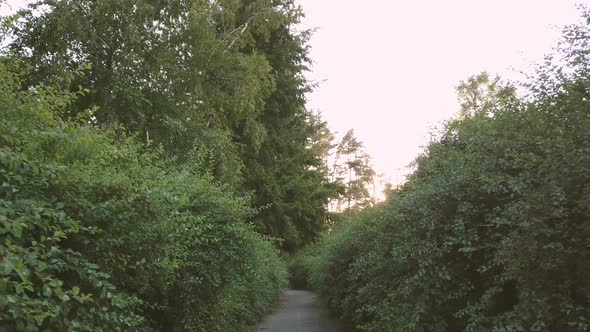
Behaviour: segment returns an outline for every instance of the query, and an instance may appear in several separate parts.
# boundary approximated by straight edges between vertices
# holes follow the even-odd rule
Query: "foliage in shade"
[[[81,122],[61,120],[59,116],[76,100],[76,95],[38,86],[28,91],[17,91],[20,84],[16,71],[1,64],[0,127],[0,212],[0,255],[0,327],[20,331],[54,330],[99,331],[163,330],[170,331],[217,331],[240,330],[256,322],[276,300],[286,285],[285,267],[270,240],[256,233],[248,223],[254,213],[246,199],[233,196],[229,187],[216,183],[215,178],[192,171],[199,163],[174,164],[163,157],[163,152],[142,143],[119,127],[97,129]]]
[[[2,184],[0,250],[3,258],[0,273],[0,328],[24,330],[90,330],[239,331],[255,323],[278,298],[286,283],[286,269],[275,246],[293,250],[316,238],[323,229],[325,204],[332,191],[328,184],[319,137],[327,126],[318,116],[305,110],[304,94],[311,88],[303,76],[307,59],[307,33],[297,34],[293,28],[302,14],[292,0],[212,1],[93,0],[71,1],[38,0],[11,17],[2,18],[3,46],[0,62],[2,79],[0,180]]]
[[[321,132],[327,130],[327,125],[316,115],[305,109],[305,94],[311,90],[311,86],[303,76],[308,61],[306,43],[309,36],[309,31],[296,36],[291,32],[295,25],[284,25],[266,34],[254,34],[255,47],[245,47],[245,52],[252,52],[256,49],[264,54],[273,70],[273,76],[276,88],[265,101],[265,105],[259,120],[266,131],[265,138],[258,151],[246,148],[242,150],[246,187],[254,191],[253,205],[263,207],[256,221],[259,231],[283,239],[282,249],[292,252],[316,239],[323,230],[328,199],[336,193],[327,178],[328,171],[324,159],[326,151],[322,149]],[[298,22],[301,13],[297,9],[290,18],[291,22]],[[285,5],[294,7],[294,1],[288,0]]]
[[[323,229],[325,204],[333,191],[328,184],[319,137],[327,126],[317,115],[306,111],[304,94],[311,88],[303,76],[307,61],[307,32],[299,34],[294,29],[302,14],[292,0],[205,1],[99,0],[66,1],[38,0],[2,22],[3,44],[0,61],[5,88],[2,92],[2,160],[0,178],[3,187],[0,250],[3,258],[0,279],[1,302],[0,327],[22,330],[115,330],[220,331],[243,330],[257,321],[278,298],[286,282],[285,267],[275,246],[291,251],[315,239]]]
[[[83,87],[89,90],[64,110],[63,117],[72,118],[93,108],[92,123],[98,126],[118,124],[126,131],[164,148],[163,153],[181,163],[198,163],[194,170],[213,177],[240,195],[251,194],[251,206],[261,211],[254,220],[259,232],[282,239],[283,249],[293,250],[313,240],[322,229],[326,202],[333,192],[328,183],[322,157],[313,138],[326,125],[305,109],[304,94],[312,88],[303,76],[307,61],[307,33],[294,33],[302,13],[292,0],[205,1],[97,0],[69,1],[40,0],[7,22],[10,42],[7,54],[9,59],[20,59],[32,68],[23,78],[23,88],[39,84],[52,85],[73,91]]]
[[[18,77],[8,71],[4,65],[0,65],[0,81],[2,85],[0,96],[0,179],[2,184],[0,194],[0,327],[21,331],[33,331],[50,328],[55,330],[120,331],[136,328],[144,324],[144,318],[138,314],[141,301],[136,297],[119,290],[112,284],[108,274],[87,257],[62,243],[74,237],[90,239],[97,234],[98,230],[82,223],[65,212],[64,202],[56,199],[49,188],[57,180],[66,176],[67,166],[61,163],[48,162],[43,152],[49,147],[63,140],[63,131],[57,130],[60,121],[54,120],[51,110],[60,110],[74,99],[73,94],[63,94],[51,89],[40,89],[30,93],[19,93],[15,91],[18,85]]]

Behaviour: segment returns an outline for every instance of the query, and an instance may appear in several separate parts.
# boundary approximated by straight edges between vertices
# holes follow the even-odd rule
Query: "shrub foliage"
[[[223,331],[243,329],[261,317],[286,286],[285,268],[270,240],[255,232],[248,222],[254,212],[248,205],[247,198],[238,198],[211,177],[191,171],[190,164],[168,163],[159,150],[147,146],[117,127],[98,130],[79,121],[63,121],[57,115],[76,99],[76,95],[42,87],[23,92],[18,91],[19,78],[3,64],[0,70],[2,86],[0,93],[0,210],[0,258],[0,327],[25,331],[47,330],[126,331],[151,329],[173,331]]]
[[[323,226],[325,204],[330,196],[323,153],[319,147],[318,134],[328,129],[320,117],[306,110],[304,93],[312,88],[303,76],[307,63],[307,33],[294,29],[303,14],[293,0],[213,1],[91,0],[68,1],[30,0],[14,15],[0,18],[0,260],[0,330],[33,331],[244,331],[264,315],[286,286],[287,271],[277,249],[294,250],[317,237]]]

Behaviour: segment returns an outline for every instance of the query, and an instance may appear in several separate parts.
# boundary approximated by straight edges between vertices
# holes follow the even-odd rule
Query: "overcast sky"
[[[306,14],[302,27],[318,29],[310,42],[312,48],[313,72],[308,75],[311,80],[323,82],[317,90],[308,96],[310,108],[321,111],[332,130],[342,134],[351,127],[373,158],[376,170],[385,174],[388,181],[399,182],[406,166],[416,157],[428,140],[429,128],[454,115],[458,108],[453,87],[461,80],[485,70],[491,73],[514,79],[519,77],[513,70],[525,70],[531,62],[539,61],[551,48],[559,36],[559,27],[577,21],[579,16],[575,0],[428,0],[424,1],[372,0],[298,0]]]

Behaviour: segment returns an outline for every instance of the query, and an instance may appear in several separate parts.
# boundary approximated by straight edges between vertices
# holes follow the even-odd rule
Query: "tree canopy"
[[[9,17],[2,18],[3,47],[0,53],[0,184],[0,329],[23,331],[61,330],[84,331],[243,331],[256,322],[278,298],[286,284],[286,269],[277,249],[294,251],[317,238],[324,228],[325,205],[334,192],[327,176],[322,137],[328,130],[321,118],[305,108],[305,94],[312,88],[303,75],[308,62],[307,32],[298,33],[294,27],[303,15],[293,0],[179,0],[171,1],[137,0],[38,0]]]
[[[39,84],[71,91],[84,91],[61,115],[63,119],[83,117],[97,127],[113,124],[121,125],[129,133],[144,138],[146,142],[163,147],[166,154],[184,163],[189,157],[201,164],[199,170],[215,176],[221,182],[234,185],[237,194],[252,194],[252,206],[260,210],[255,222],[260,232],[283,239],[285,248],[293,250],[314,239],[322,227],[325,205],[332,192],[327,182],[322,158],[312,138],[326,125],[305,109],[305,94],[312,88],[302,74],[306,69],[308,32],[296,33],[294,28],[303,13],[291,0],[223,1],[156,1],[144,0],[122,1],[60,1],[44,0],[36,2],[5,22],[10,42],[4,53],[4,61],[20,61],[28,66],[22,80],[23,90]]]

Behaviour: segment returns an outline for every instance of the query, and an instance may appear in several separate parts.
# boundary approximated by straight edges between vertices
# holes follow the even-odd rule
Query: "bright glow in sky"
[[[31,2],[28,0],[0,0],[0,15],[8,15],[13,13],[18,9],[24,7],[25,3]]]
[[[309,108],[320,111],[332,130],[342,134],[352,127],[358,138],[365,143],[367,152],[372,156],[376,171],[384,173],[387,181],[398,183],[403,181],[404,167],[411,163],[428,141],[430,128],[453,116],[458,109],[454,88],[459,81],[484,70],[513,80],[520,76],[513,70],[526,70],[531,63],[540,61],[559,37],[559,27],[576,22],[579,16],[575,0],[433,0],[411,1],[385,0],[298,0],[306,14],[302,28],[319,28],[310,41],[313,70],[307,77],[314,81],[324,81],[316,91],[309,95]]]

